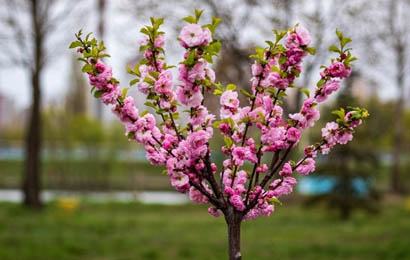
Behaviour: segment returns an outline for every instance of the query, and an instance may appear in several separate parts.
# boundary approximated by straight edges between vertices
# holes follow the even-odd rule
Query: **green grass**
[[[53,203],[49,204],[42,213],[24,209],[16,204],[2,203],[0,207],[0,260],[115,260],[140,259],[227,259],[227,246],[225,224],[223,218],[216,219],[206,213],[205,207],[195,205],[175,206],[164,206],[114,203],[110,204],[97,204],[83,203],[74,213],[64,213]],[[243,223],[242,231],[242,259],[361,259],[410,259],[410,212],[399,206],[385,206],[380,214],[374,215],[355,214],[349,222],[340,222],[332,215],[322,209],[302,209],[297,206],[280,206],[271,217]]]

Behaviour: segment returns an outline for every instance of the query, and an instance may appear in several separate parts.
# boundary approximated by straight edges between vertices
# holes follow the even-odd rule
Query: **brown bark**
[[[239,212],[235,211],[233,207],[231,205],[227,210],[225,217],[228,228],[228,232],[229,252],[229,260],[241,260],[240,243],[240,236],[241,228],[242,216],[241,212]]]
[[[394,135],[392,156],[393,160],[392,164],[391,181],[391,186],[392,192],[397,193],[401,193],[400,177],[401,155],[402,151],[403,139],[404,130],[403,132],[403,120],[404,98],[404,48],[402,41],[398,40],[394,47],[395,47],[396,56],[397,60],[397,76],[396,81],[398,92],[398,97],[395,106],[394,117],[395,115],[394,126]]]
[[[36,0],[31,1],[32,22],[34,37],[34,65],[31,72],[32,94],[32,98],[33,102],[31,108],[30,116],[26,132],[26,144],[25,162],[23,182],[24,205],[34,208],[40,208],[42,204],[40,197],[40,180],[41,134],[41,117],[40,113],[41,105],[41,78],[42,66],[41,61],[43,54],[42,50],[43,40],[39,19],[40,20],[38,12],[38,4]]]
[[[398,91],[398,97],[395,105],[394,122],[394,135],[392,157],[393,157],[391,177],[391,187],[393,193],[401,193],[400,177],[401,155],[402,152],[404,128],[403,123],[404,95],[404,84],[405,71],[404,71],[406,60],[406,41],[401,31],[397,30],[396,21],[398,6],[398,1],[391,1],[390,6],[389,25],[393,41],[392,46],[395,54],[397,75],[396,73],[396,83]]]
[[[405,93],[401,93],[399,98],[396,103],[395,108],[394,142],[393,153],[393,162],[391,176],[391,188],[394,193],[398,193],[402,192],[402,188],[400,184],[400,173],[401,159],[400,159],[402,151],[403,139],[403,102],[404,104],[403,95]]]

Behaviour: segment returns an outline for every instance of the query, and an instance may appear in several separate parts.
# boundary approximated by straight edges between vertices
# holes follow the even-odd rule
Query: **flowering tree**
[[[180,193],[189,193],[189,198],[196,203],[211,203],[208,212],[216,217],[224,215],[228,227],[229,259],[241,259],[240,246],[240,226],[242,221],[270,215],[274,210],[275,203],[280,203],[279,198],[292,192],[297,180],[291,175],[295,171],[303,176],[315,171],[315,158],[318,153],[327,154],[337,143],[345,144],[351,140],[353,131],[369,115],[365,109],[351,107],[332,112],[337,115],[336,121],[327,123],[322,130],[322,140],[304,148],[304,157],[297,162],[291,161],[287,158],[291,150],[296,148],[301,136],[301,132],[314,125],[320,115],[316,105],[323,102],[340,87],[340,80],[349,76],[351,71],[351,62],[357,59],[345,47],[351,40],[336,30],[341,46],[330,46],[330,50],[338,54],[328,67],[322,66],[321,77],[313,94],[303,90],[307,97],[298,113],[291,114],[286,118],[281,107],[287,89],[294,87],[294,81],[300,75],[302,60],[309,54],[314,54],[315,50],[309,46],[311,40],[307,30],[297,25],[287,31],[274,31],[276,38],[272,41],[266,41],[267,47],[256,47],[256,54],[251,56],[256,61],[252,66],[252,93],[240,90],[249,99],[250,105],[240,107],[235,85],[230,84],[225,87],[215,81],[215,73],[209,66],[221,48],[220,42],[212,37],[220,19],[213,17],[211,24],[198,25],[202,11],[195,10],[195,15],[183,18],[188,24],[182,29],[178,38],[181,46],[186,49],[183,60],[178,67],[178,82],[175,87],[171,67],[164,62],[164,32],[158,30],[164,19],[151,18],[152,25],[141,29],[143,36],[140,49],[145,56],[134,69],[127,67],[128,72],[136,77],[129,83],[136,86],[147,98],[145,105],[152,108],[162,121],[157,126],[155,116],[147,111],[139,113],[132,97],[127,96],[127,88],[120,92],[118,80],[113,77],[111,68],[102,62],[102,58],[107,57],[103,43],[91,38],[89,33],[84,39],[80,30],[70,48],[75,48],[83,55],[78,59],[84,62],[83,71],[88,74],[94,96],[109,105],[124,125],[128,139],[140,143],[145,147],[147,159],[154,165],[166,165],[166,174],[170,177],[171,185]],[[217,128],[225,139],[221,149],[226,158],[219,169],[211,160],[210,140],[214,132]],[[220,97],[220,117],[210,114],[204,103],[204,93],[210,91]],[[178,106],[184,106],[190,121],[180,120]],[[261,132],[257,139],[248,135],[251,126]],[[271,158],[270,165],[264,163],[263,156]],[[245,164],[253,165],[250,172],[244,169]],[[280,42],[286,36],[285,43]]]

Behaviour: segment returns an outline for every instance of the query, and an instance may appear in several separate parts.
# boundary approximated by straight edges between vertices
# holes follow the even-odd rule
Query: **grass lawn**
[[[43,212],[35,212],[23,209],[18,204],[0,203],[0,260],[115,260],[138,259],[227,259],[227,246],[225,224],[223,218],[216,219],[206,213],[205,207],[195,205],[175,206],[167,206],[113,203],[109,204],[98,204],[82,203],[76,211],[71,213],[64,212],[54,203],[49,204]],[[385,206],[380,214],[376,215],[355,214],[349,222],[341,222],[323,209],[301,209],[298,205],[278,207],[273,216],[243,223],[242,231],[242,251],[243,259],[316,259],[410,259],[410,212],[399,205]]]

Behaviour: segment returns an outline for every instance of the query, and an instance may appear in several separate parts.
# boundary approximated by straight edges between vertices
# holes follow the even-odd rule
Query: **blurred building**
[[[3,96],[0,92],[0,129],[2,129],[10,125],[12,125],[16,124],[17,113],[17,109],[14,100],[11,99],[4,95]]]
[[[374,88],[372,93],[370,85],[374,85],[372,83],[359,76],[360,77],[355,77],[353,82],[352,83],[352,95],[356,98],[361,102],[365,102],[375,93]]]

